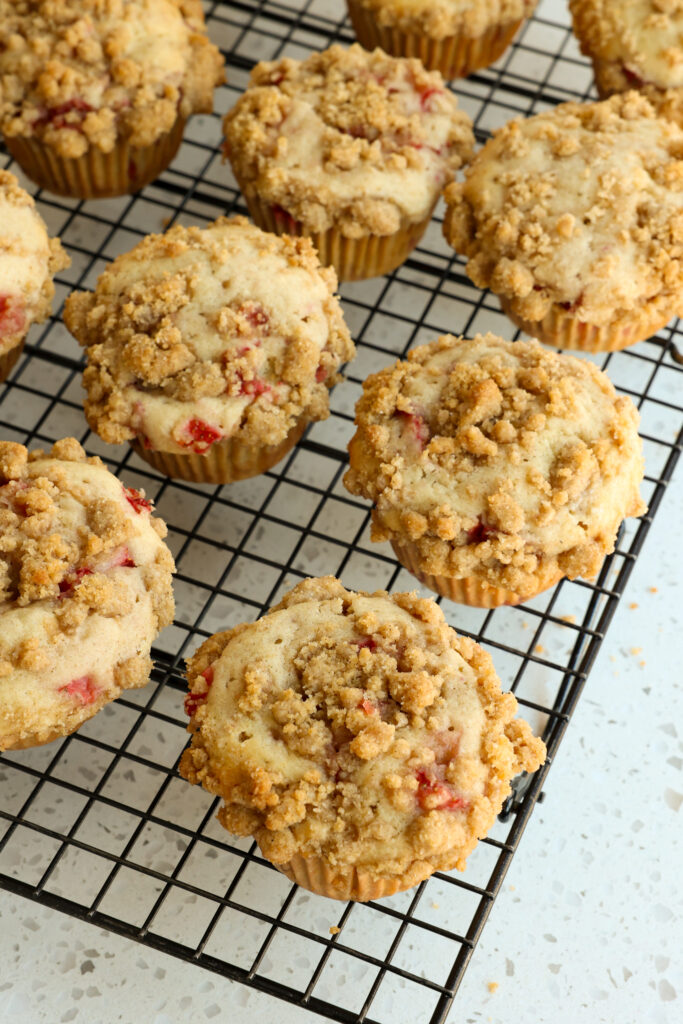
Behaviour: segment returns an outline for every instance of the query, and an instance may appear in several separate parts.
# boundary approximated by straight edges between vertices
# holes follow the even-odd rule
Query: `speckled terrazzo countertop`
[[[683,718],[682,549],[683,473],[679,473],[669,488],[547,781],[545,802],[536,808],[464,979],[448,1020],[462,1024],[673,1024],[683,1019],[683,929],[682,886]],[[0,1021],[27,1024],[74,1022],[81,1024],[176,1024],[214,1019],[246,1024],[259,1020],[281,1024],[311,1024],[321,1018],[102,930],[3,892],[0,896]]]

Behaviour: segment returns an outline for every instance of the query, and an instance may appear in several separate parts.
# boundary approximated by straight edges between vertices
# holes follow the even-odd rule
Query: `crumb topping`
[[[72,727],[127,686],[143,685],[149,677],[149,649],[156,634],[173,619],[171,579],[173,560],[162,539],[167,531],[162,521],[151,516],[151,506],[140,492],[122,486],[98,458],[88,458],[75,438],[57,441],[49,455],[12,442],[0,442],[0,750],[15,740],[70,723]]]
[[[632,323],[639,316],[649,319],[660,310],[671,315],[683,304],[683,130],[657,117],[650,103],[634,91],[595,104],[566,104],[526,120],[514,120],[497,132],[478,154],[466,173],[465,184],[452,184],[445,193],[448,210],[443,233],[456,250],[468,257],[467,272],[477,286],[504,296],[517,316],[529,321],[541,321],[554,303],[574,313],[583,322],[595,325]]]
[[[446,336],[410,352],[408,358],[367,378],[356,411],[356,433],[349,446],[350,467],[343,481],[350,491],[374,501],[372,539],[416,544],[427,572],[457,578],[476,576],[493,585],[520,593],[535,589],[534,582],[564,575],[593,577],[614,545],[621,519],[645,511],[638,489],[644,472],[636,409],[629,397],[617,396],[608,377],[589,362],[550,352],[536,342],[507,342],[489,334],[467,340]]]
[[[317,421],[329,415],[328,389],[338,380],[338,367],[355,353],[335,292],[337,280],[332,268],[321,268],[311,242],[305,238],[278,237],[261,231],[241,217],[219,219],[204,229],[176,226],[165,234],[147,236],[130,252],[117,258],[99,278],[94,292],[70,295],[63,315],[70,330],[87,349],[88,365],[84,373],[86,415],[92,428],[107,442],[118,443],[139,436],[144,444],[156,450],[205,453],[213,443],[237,434],[248,444],[280,444],[301,417]]]
[[[19,186],[16,177],[9,172],[0,170],[0,354],[19,343],[33,322],[42,322],[48,317],[54,292],[53,275],[71,264],[58,239],[49,239],[46,227],[35,206],[33,198]]]
[[[538,0],[357,0],[371,13],[381,27],[395,27],[405,32],[418,32],[434,39],[444,39],[458,33],[476,39],[493,26],[515,22],[530,16]]]
[[[118,137],[127,137],[133,147],[149,146],[172,127],[177,118],[212,110],[213,88],[224,80],[222,56],[207,38],[201,0],[0,0],[3,39],[0,49],[0,129],[7,136],[35,137],[65,158],[79,158],[93,145],[106,153],[112,150]]]
[[[345,237],[358,238],[368,234],[391,235],[405,224],[423,221],[430,213],[444,184],[453,178],[456,170],[471,156],[474,141],[469,118],[457,108],[455,96],[447,90],[439,72],[428,73],[417,60],[391,58],[379,50],[369,54],[356,44],[347,50],[337,45],[302,62],[288,58],[256,65],[247,90],[225,119],[226,150],[244,194],[269,202],[313,232],[325,231],[334,225]]]
[[[414,594],[352,593],[331,577],[302,581],[264,618],[210,638],[188,663],[192,743],[181,759],[180,773],[225,800],[218,819],[232,833],[255,836],[266,858],[280,865],[296,854],[322,856],[332,865],[356,865],[377,876],[410,875],[413,884],[438,869],[464,868],[467,855],[492,824],[510,788],[509,780],[521,770],[533,771],[543,762],[545,749],[524,721],[514,718],[517,705],[512,694],[502,694],[490,657],[471,640],[459,636],[446,623],[439,606]]]
[[[620,0],[569,0],[575,31],[579,39],[582,51],[589,57],[614,63],[616,72],[621,72],[625,82],[622,89],[652,86],[659,90],[683,87],[683,2],[679,0],[629,0],[628,4]]]

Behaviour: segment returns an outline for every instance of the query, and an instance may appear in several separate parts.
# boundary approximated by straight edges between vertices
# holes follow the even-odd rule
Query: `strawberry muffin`
[[[151,669],[150,647],[158,633],[173,617],[172,579],[173,559],[161,538],[167,533],[162,521],[151,516],[151,506],[141,493],[124,487],[97,458],[87,458],[78,441],[70,438],[57,442],[49,455],[11,442],[0,442],[0,751],[38,745],[71,733],[126,689],[145,686]]]
[[[147,237],[128,253],[117,258],[99,278],[94,293],[74,294],[67,300],[64,317],[68,328],[87,349],[85,412],[90,425],[105,441],[115,444],[130,440],[139,455],[168,476],[222,484],[261,473],[279,461],[297,442],[309,421],[325,419],[329,413],[328,391],[338,378],[338,367],[355,352],[335,292],[337,282],[333,269],[321,267],[309,239],[269,235],[240,217],[219,219],[204,229],[175,226],[164,235]]]
[[[525,120],[514,120],[499,130],[475,157],[462,184],[452,184],[445,192],[447,208],[443,234],[458,252],[468,257],[467,272],[476,285],[498,294],[503,310],[519,328],[553,346],[591,351],[613,351],[646,339],[683,310],[683,129],[658,117],[649,101],[632,91],[592,105],[569,103]]]
[[[683,2],[679,0],[631,0],[627,4],[621,0],[570,0],[574,29],[583,53],[592,60],[597,90],[602,99],[614,93],[637,89],[651,102],[661,115],[674,120],[683,127]]]
[[[523,21],[533,13],[537,0],[399,0],[347,0],[349,14],[359,42],[367,49],[379,47],[395,56],[419,58],[427,68],[440,71],[446,80],[466,76],[495,62],[506,50]]]
[[[0,20],[3,28],[0,50],[0,126],[7,148],[29,177],[42,187],[67,196],[90,198],[119,195],[136,191],[158,176],[173,159],[182,139],[185,122],[192,113],[212,111],[214,87],[224,80],[223,61],[217,48],[207,39],[201,0],[0,0]]]
[[[379,50],[369,54],[355,44],[348,51],[337,45],[302,62],[287,58],[255,66],[247,90],[224,120],[225,150],[253,218],[262,227],[275,232],[310,236],[323,263],[333,265],[342,281],[386,274],[404,261],[423,235],[441,190],[470,156],[474,142],[470,123],[438,73],[428,73],[418,61],[391,58]]]
[[[356,593],[346,590],[338,580],[330,577],[302,581],[264,618],[209,638],[187,665],[190,693],[185,702],[194,739],[180,761],[180,773],[225,801],[217,817],[224,827],[239,836],[254,836],[266,858],[301,886],[334,899],[368,901],[414,886],[437,870],[464,869],[468,854],[491,827],[510,789],[510,779],[523,770],[534,771],[544,762],[545,748],[525,721],[514,717],[518,706],[512,694],[503,694],[489,655],[448,626],[436,602],[407,593]]]
[[[0,382],[5,380],[22,351],[25,338],[31,325],[45,321],[49,315],[54,291],[53,276],[59,271],[69,266],[70,262],[58,239],[50,239],[45,225],[35,206],[33,199],[20,186],[12,173],[0,170]]]
[[[566,576],[593,578],[614,546],[622,519],[646,511],[638,491],[644,473],[637,412],[630,398],[617,395],[607,376],[589,362],[547,351],[538,342],[508,342],[489,334],[468,340],[446,336],[410,352],[408,358],[368,378],[356,408],[356,433],[349,444],[350,467],[343,481],[350,492],[373,500],[372,540],[390,541],[398,558],[422,583],[450,599],[487,608],[526,601]]]

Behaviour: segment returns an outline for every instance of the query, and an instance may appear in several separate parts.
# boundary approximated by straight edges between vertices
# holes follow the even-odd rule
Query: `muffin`
[[[172,160],[182,140],[185,122],[192,113],[212,111],[213,88],[224,80],[223,61],[217,48],[207,40],[201,0],[0,0],[0,20],[3,26],[3,44],[0,48],[0,127],[7,149],[29,177],[42,187],[62,195],[87,199],[132,193],[156,178]]]
[[[637,0],[626,3],[621,0],[569,0],[574,30],[583,53],[592,60],[597,90],[601,98],[633,89],[639,90],[653,105],[660,115],[672,119],[683,127],[683,5],[675,0]]]
[[[321,268],[309,239],[268,235],[241,218],[220,218],[205,228],[176,226],[165,234],[145,237],[132,251],[117,258],[99,278],[94,292],[74,294],[68,298],[63,319],[87,352],[88,363],[83,379],[87,394],[85,410],[89,425],[107,442],[115,444],[130,440],[140,456],[163,473],[186,480],[225,483],[265,472],[295,445],[309,421],[325,419],[329,413],[328,389],[338,380],[338,366],[355,354],[335,293],[336,279],[333,269]]]
[[[495,62],[508,47],[522,22],[532,14],[538,0],[489,0],[485,3],[474,0],[347,0],[349,15],[359,42],[367,49],[379,47],[395,56],[419,58],[428,69],[439,70],[446,80],[466,76]]]
[[[355,44],[348,51],[337,45],[302,62],[287,58],[255,66],[247,90],[224,120],[225,150],[254,221],[271,232],[310,236],[323,263],[333,265],[342,282],[386,274],[405,261],[424,233],[441,189],[472,154],[473,140],[471,123],[437,73],[427,73],[418,61],[390,58],[380,51],[368,53]]]
[[[550,345],[593,352],[618,350],[652,335],[683,309],[683,130],[657,117],[651,103],[633,91],[596,104],[566,104],[526,120],[514,120],[497,132],[475,157],[462,184],[452,184],[446,191],[447,212],[443,232],[456,251],[468,257],[467,273],[478,287],[489,288],[499,296],[502,308],[516,325]]]
[[[18,184],[16,177],[8,172],[0,170],[0,382],[6,379],[22,351],[25,338],[32,323],[42,323],[49,316],[54,290],[53,275],[71,264],[58,239],[49,239],[45,225],[35,206],[33,199]]]
[[[591,363],[544,350],[536,341],[512,343],[488,334],[469,340],[447,336],[409,352],[408,358],[367,378],[356,411],[356,432],[349,445],[350,467],[343,481],[350,492],[372,500],[372,540],[390,541],[400,562],[430,589],[461,603],[488,608],[528,600],[566,576],[593,578],[614,546],[622,519],[646,511],[638,493],[643,470],[637,411],[629,397],[617,396],[608,378]]]
[[[208,638],[188,664],[189,694],[185,702],[194,738],[180,761],[180,774],[224,800],[217,818],[227,830],[241,836],[254,836],[264,856],[291,879],[311,891],[336,899],[371,900],[414,886],[437,870],[464,869],[468,854],[492,826],[516,774],[538,769],[546,750],[525,721],[515,718],[517,700],[502,692],[489,655],[471,640],[457,635],[434,602],[411,594],[353,593],[332,577],[301,581],[273,610],[257,621]]]
[[[87,458],[78,441],[70,438],[56,442],[49,455],[37,450],[29,454],[21,444],[0,441],[0,751],[39,745],[71,733],[124,690],[147,684],[151,667],[150,648],[159,631],[173,619],[172,558],[161,538],[167,533],[164,523],[150,515],[151,505],[140,492],[124,487],[97,458]]]

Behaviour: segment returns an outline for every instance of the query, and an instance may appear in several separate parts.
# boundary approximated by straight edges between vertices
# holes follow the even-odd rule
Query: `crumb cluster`
[[[468,257],[467,272],[478,287],[491,288],[518,318],[538,323],[554,308],[571,312],[583,323],[627,328],[634,334],[639,323],[649,324],[660,315],[663,323],[683,306],[683,130],[660,119],[646,99],[633,92],[596,104],[566,104],[526,120],[514,120],[495,133],[467,169],[465,184],[451,184],[444,193],[448,207],[443,233],[456,250]]]
[[[509,779],[523,769],[533,771],[543,760],[544,748],[523,720],[515,719],[516,703],[511,694],[503,695],[489,656],[471,640],[458,636],[446,623],[438,605],[413,594],[354,594],[331,577],[301,582],[265,618],[210,638],[189,662],[187,711],[191,715],[192,745],[181,758],[181,774],[225,799],[218,817],[227,829],[240,835],[254,835],[266,857],[283,866],[295,855],[322,856],[331,866],[356,866],[378,877],[401,875],[412,885],[438,869],[464,868],[466,856],[492,823],[509,789]]]
[[[309,239],[268,235],[241,218],[220,218],[206,229],[175,227],[165,234],[148,236],[130,252],[118,258],[100,277],[94,292],[70,295],[65,308],[65,323],[88,351],[88,365],[84,373],[87,421],[107,442],[116,443],[137,437],[155,450],[205,452],[216,441],[237,435],[248,444],[279,444],[300,419],[324,419],[328,414],[328,389],[336,382],[338,367],[355,353],[335,294],[336,276],[331,268],[321,268]]]
[[[636,409],[629,398],[617,395],[607,376],[590,363],[548,351],[536,342],[508,342],[487,334],[468,341],[447,336],[410,352],[407,359],[367,378],[356,411],[356,433],[350,444],[350,468],[343,481],[350,491],[374,501],[372,539],[416,544],[427,573],[458,578],[473,576],[516,593],[536,592],[563,575],[593,577],[613,545],[622,518],[645,510],[637,491],[644,472]]]
[[[79,158],[92,146],[110,153],[119,137],[127,137],[133,147],[149,146],[171,129],[177,118],[212,110],[213,88],[224,80],[222,56],[207,38],[201,0],[0,0],[3,40],[0,49],[0,130],[9,137],[37,138],[64,158]]]
[[[334,225],[345,237],[358,238],[371,234],[387,237],[406,224],[422,222],[429,215],[442,188],[471,155],[474,141],[469,118],[460,111],[438,72],[427,73],[418,60],[393,59],[379,50],[369,54],[356,44],[347,50],[336,45],[301,62],[286,58],[256,65],[246,91],[225,119],[226,149],[243,192],[279,208],[311,232],[324,232]]]
[[[369,11],[381,27],[395,27],[404,32],[417,32],[433,39],[444,39],[460,33],[470,38],[478,38],[493,26],[509,24],[530,17],[538,0],[479,0],[475,4],[468,0],[358,0],[362,7]]]

